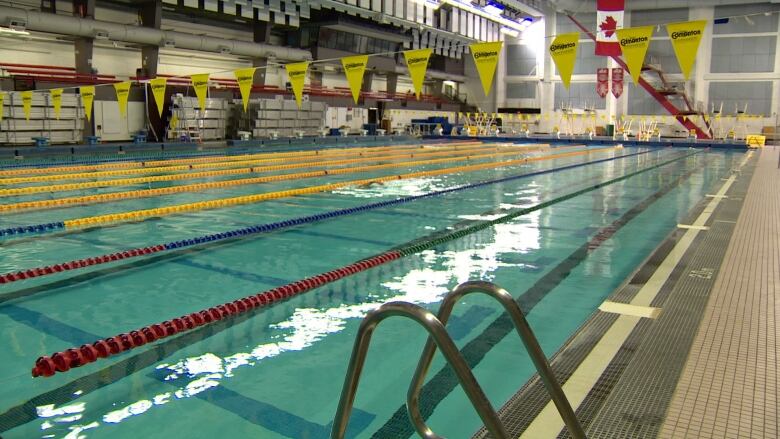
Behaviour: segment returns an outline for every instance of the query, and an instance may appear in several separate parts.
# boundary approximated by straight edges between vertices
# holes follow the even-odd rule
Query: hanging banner
[[[286,64],[285,67],[299,110],[302,108],[302,103],[303,91],[305,83],[306,74],[309,66],[309,62],[299,62],[301,63]]]
[[[55,116],[58,121],[60,119],[63,89],[51,89],[50,92],[53,107]]]
[[[493,82],[500,52],[502,48],[503,42],[497,42],[479,43],[471,44],[469,47],[482,83],[484,92],[486,96],[490,94],[490,90]]]
[[[609,68],[597,68],[597,82],[596,89],[597,93],[601,98],[605,98],[609,91]]]
[[[597,0],[597,27],[596,37],[595,54],[599,56],[619,56],[621,53],[621,48],[615,30],[623,28],[624,12],[624,0]]]
[[[617,33],[621,49],[634,84],[638,84],[641,71],[650,42],[653,34],[654,26],[644,26],[624,29],[618,29]]]
[[[165,95],[167,83],[167,78],[156,78],[150,80],[149,84],[150,84],[153,96],[158,109],[158,113],[161,118],[164,109]]]
[[[127,109],[130,89],[131,87],[131,82],[129,81],[119,83],[115,83],[114,86],[117,98],[120,115],[125,118],[127,114]]]
[[[690,73],[695,62],[698,50],[706,25],[706,21],[700,20],[688,22],[667,24],[666,27],[677,59],[685,79],[689,79]]]
[[[346,57],[341,59],[342,63],[355,103],[358,103],[363,82],[364,75],[368,61],[368,55],[360,55],[358,56]]]
[[[559,72],[564,87],[568,90],[570,86],[571,78],[576,60],[578,43],[580,36],[578,32],[564,34],[558,35],[553,41],[549,49],[552,58]]]
[[[612,69],[612,86],[611,86],[613,97],[618,98],[622,95],[624,86],[624,72],[623,68],[618,67]]]
[[[256,68],[252,67],[253,68],[248,68],[236,70],[234,73],[239,86],[240,92],[242,98],[244,111],[247,111],[255,74]]]
[[[199,74],[191,75],[191,80],[196,96],[198,100],[199,108],[201,113],[205,112],[207,93],[208,95],[208,83],[210,74],[206,73],[207,74]]]
[[[92,114],[92,110],[95,94],[95,86],[81,86],[79,90],[84,108],[86,117],[88,121],[91,121]]]
[[[433,50],[429,48],[424,49],[404,51],[403,52],[410,75],[411,76],[417,100],[419,100],[428,66],[429,60]]]
[[[0,121],[2,121],[4,116],[4,107],[5,93],[0,93]]]
[[[26,120],[30,121],[31,114],[33,95],[33,91],[25,91],[21,93],[21,97],[23,106],[23,110]]]

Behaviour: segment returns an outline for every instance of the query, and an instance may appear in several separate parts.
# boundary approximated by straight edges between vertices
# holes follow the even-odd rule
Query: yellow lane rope
[[[79,190],[115,186],[127,186],[155,182],[183,180],[254,173],[259,173],[299,168],[332,166],[366,162],[377,162],[404,158],[429,157],[451,154],[455,151],[459,154],[478,151],[497,151],[503,149],[499,147],[480,147],[467,149],[452,149],[436,150],[432,152],[416,152],[381,156],[365,157],[357,159],[327,160],[320,160],[309,162],[257,167],[249,167],[212,171],[181,173],[132,178],[104,180],[54,185],[44,185],[5,189],[0,189],[0,197],[7,197],[40,193],[46,193]],[[523,151],[533,151],[541,149],[529,147]]]
[[[529,157],[515,160],[469,165],[403,174],[333,183],[296,189],[205,201],[141,210],[81,218],[63,221],[66,228],[71,228],[128,221],[136,221],[151,217],[157,217],[175,214],[191,212],[266,201],[299,195],[328,191],[355,185],[432,176],[460,172],[464,172],[518,165],[533,162],[581,155],[612,150],[616,148],[609,147],[583,151],[576,151],[548,156]]]
[[[328,176],[410,166],[419,166],[460,161],[474,160],[513,155],[518,155],[540,149],[526,148],[528,149],[470,155],[462,155],[436,159],[422,160],[332,169],[240,179],[201,183],[160,188],[108,193],[104,194],[81,196],[3,204],[0,204],[0,212],[61,207],[78,204],[80,205],[100,203],[127,199],[162,196],[179,193],[254,184]]]
[[[399,145],[379,147],[334,148],[271,153],[273,152],[264,152],[236,155],[228,155],[174,159],[143,160],[86,165],[67,165],[36,168],[30,168],[6,170],[0,170],[0,177],[27,175],[52,174],[70,172],[85,172],[109,169],[122,169],[152,167],[169,165],[205,163],[228,161],[237,161],[262,157],[281,159],[294,157],[309,156],[349,155],[355,152],[380,151],[398,149],[412,149],[429,148],[439,146],[471,146],[484,144],[482,142],[473,141],[469,142],[456,142],[444,144],[431,144]]]
[[[267,158],[247,160],[225,161],[173,166],[163,166],[81,173],[77,173],[31,176],[0,179],[0,185],[12,185],[16,184],[72,180],[95,179],[95,178],[128,175],[163,173],[179,171],[187,172],[200,169],[230,168],[235,167],[294,161],[304,161],[319,157],[333,157],[337,155],[311,155],[289,158]],[[390,150],[380,151],[375,150],[359,152],[347,152],[338,155],[343,157],[368,156],[385,154],[390,151],[401,150],[406,150],[410,148],[395,148]],[[456,146],[449,149],[457,150],[464,147]],[[415,150],[421,149],[418,145]]]

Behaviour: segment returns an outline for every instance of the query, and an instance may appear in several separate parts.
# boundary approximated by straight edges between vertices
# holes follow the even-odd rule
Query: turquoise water
[[[407,300],[436,311],[443,294],[462,281],[477,279],[494,281],[519,297],[544,278],[527,317],[547,354],[551,356],[717,182],[742,154],[726,152],[703,152],[409,257],[358,274],[259,311],[234,324],[178,336],[48,378],[31,378],[29,371],[37,357],[229,301],[352,263],[425,236],[494,218],[686,154],[688,150],[666,148],[616,160],[482,187],[236,240],[95,267],[0,286],[0,297],[18,297],[0,302],[0,341],[5,360],[0,368],[0,427],[3,438],[52,437],[200,437],[327,438],[357,328],[364,313],[389,300]],[[193,237],[520,174],[638,152],[634,147],[503,168],[398,181],[370,188],[349,187],[336,191],[85,230],[1,241],[0,273],[8,272]],[[356,401],[351,426],[352,437],[410,437],[406,417],[392,416],[400,409],[425,338],[422,330],[407,321],[391,318],[376,333]],[[497,409],[533,374],[533,368],[514,333],[495,341],[485,335],[501,314],[497,305],[482,297],[468,297],[456,310],[449,327],[474,367],[474,374]],[[459,166],[461,162],[248,186],[0,216],[0,228],[264,192],[420,170]],[[461,389],[436,379],[423,400],[432,413],[427,422],[437,433],[452,438],[468,436],[481,425]],[[663,196],[642,206],[613,236],[591,252],[577,252],[590,238],[662,189]],[[131,188],[109,188],[3,199],[8,202],[118,191]],[[568,272],[554,275],[573,254],[580,259]],[[437,357],[429,377],[441,371],[444,363]]]

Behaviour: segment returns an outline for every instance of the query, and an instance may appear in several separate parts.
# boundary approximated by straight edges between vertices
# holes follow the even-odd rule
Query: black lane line
[[[104,387],[146,368],[172,355],[182,349],[212,336],[253,317],[259,313],[268,310],[268,308],[256,308],[249,312],[233,316],[215,323],[201,327],[174,338],[169,338],[147,350],[107,366],[90,374],[67,383],[62,386],[36,396],[0,414],[0,432],[7,431],[38,419],[36,407],[47,404],[62,404],[70,402],[74,399],[74,393],[78,391],[81,396]],[[205,248],[186,249],[181,253],[195,253],[205,250]],[[162,255],[149,259],[162,260],[167,256],[173,259],[182,255]],[[472,219],[456,224],[457,225],[474,222]],[[120,271],[122,267],[112,267],[110,270]],[[442,232],[437,232],[428,236],[434,237]],[[81,276],[89,276],[94,273],[88,273]],[[139,261],[138,265],[144,265],[143,261]],[[384,267],[376,267],[380,270]]]
[[[515,300],[526,315],[551,291],[565,280],[577,266],[581,264],[591,252],[597,249],[602,243],[643,212],[656,201],[666,195],[691,176],[698,168],[694,168],[675,179],[668,185],[646,198],[609,225],[600,229],[594,238],[583,244]],[[481,333],[465,345],[460,351],[471,369],[475,368],[493,347],[515,329],[509,315],[504,312]],[[450,365],[446,365],[423,386],[420,397],[420,411],[424,419],[428,419],[442,400],[460,384]],[[372,439],[408,438],[416,433],[408,418],[406,403],[398,408],[388,421],[372,435]]]

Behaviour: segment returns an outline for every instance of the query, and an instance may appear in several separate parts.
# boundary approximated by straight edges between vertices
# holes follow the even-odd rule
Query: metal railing
[[[443,299],[438,316],[414,304],[403,302],[390,302],[368,313],[359,327],[331,434],[332,439],[342,439],[345,435],[360,378],[373,332],[381,321],[392,316],[400,316],[410,318],[425,328],[430,333],[407,394],[408,414],[418,434],[425,439],[442,439],[427,426],[419,408],[420,393],[437,347],[441,350],[446,360],[453,369],[472,404],[482,420],[488,432],[496,439],[504,439],[508,436],[495,411],[451,338],[446,331],[445,326],[456,303],[464,296],[474,293],[486,294],[500,302],[509,315],[547,390],[573,438],[582,439],[586,436],[573,410],[554,375],[538,342],[516,301],[507,291],[489,282],[473,281],[460,284]]]

